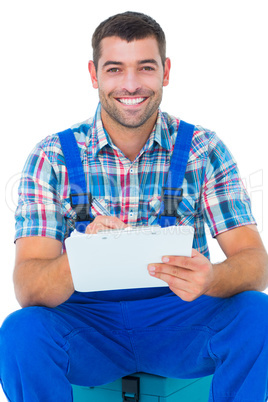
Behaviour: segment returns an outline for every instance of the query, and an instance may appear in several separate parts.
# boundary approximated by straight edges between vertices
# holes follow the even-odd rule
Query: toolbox
[[[192,379],[177,379],[169,378],[143,373],[138,373],[121,378],[111,383],[94,387],[85,387],[73,385],[73,392],[74,402],[207,402],[209,397],[209,392],[212,376]]]

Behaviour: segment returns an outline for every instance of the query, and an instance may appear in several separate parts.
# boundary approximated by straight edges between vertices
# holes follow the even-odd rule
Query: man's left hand
[[[212,285],[215,278],[213,266],[207,258],[194,249],[193,248],[191,257],[171,256],[164,256],[162,259],[162,263],[151,264],[148,266],[148,270],[151,275],[164,281],[168,284],[170,289],[184,301],[192,301],[196,299],[207,292]]]

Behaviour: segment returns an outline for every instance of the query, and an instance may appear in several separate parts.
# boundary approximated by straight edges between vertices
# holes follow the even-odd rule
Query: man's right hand
[[[99,231],[108,230],[119,229],[123,229],[129,226],[120,220],[119,218],[111,216],[97,216],[93,221],[92,223],[87,226],[86,231],[87,234],[95,234],[99,232]]]

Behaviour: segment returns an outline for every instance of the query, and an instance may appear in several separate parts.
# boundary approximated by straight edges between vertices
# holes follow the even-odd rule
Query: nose
[[[137,72],[132,70],[125,71],[122,82],[122,88],[132,94],[133,94],[138,90],[141,88],[141,83],[138,76]]]

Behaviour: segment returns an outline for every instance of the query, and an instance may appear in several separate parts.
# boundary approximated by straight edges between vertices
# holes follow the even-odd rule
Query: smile
[[[117,100],[121,103],[122,103],[126,105],[136,105],[141,103],[146,99],[148,98],[117,98]]]

